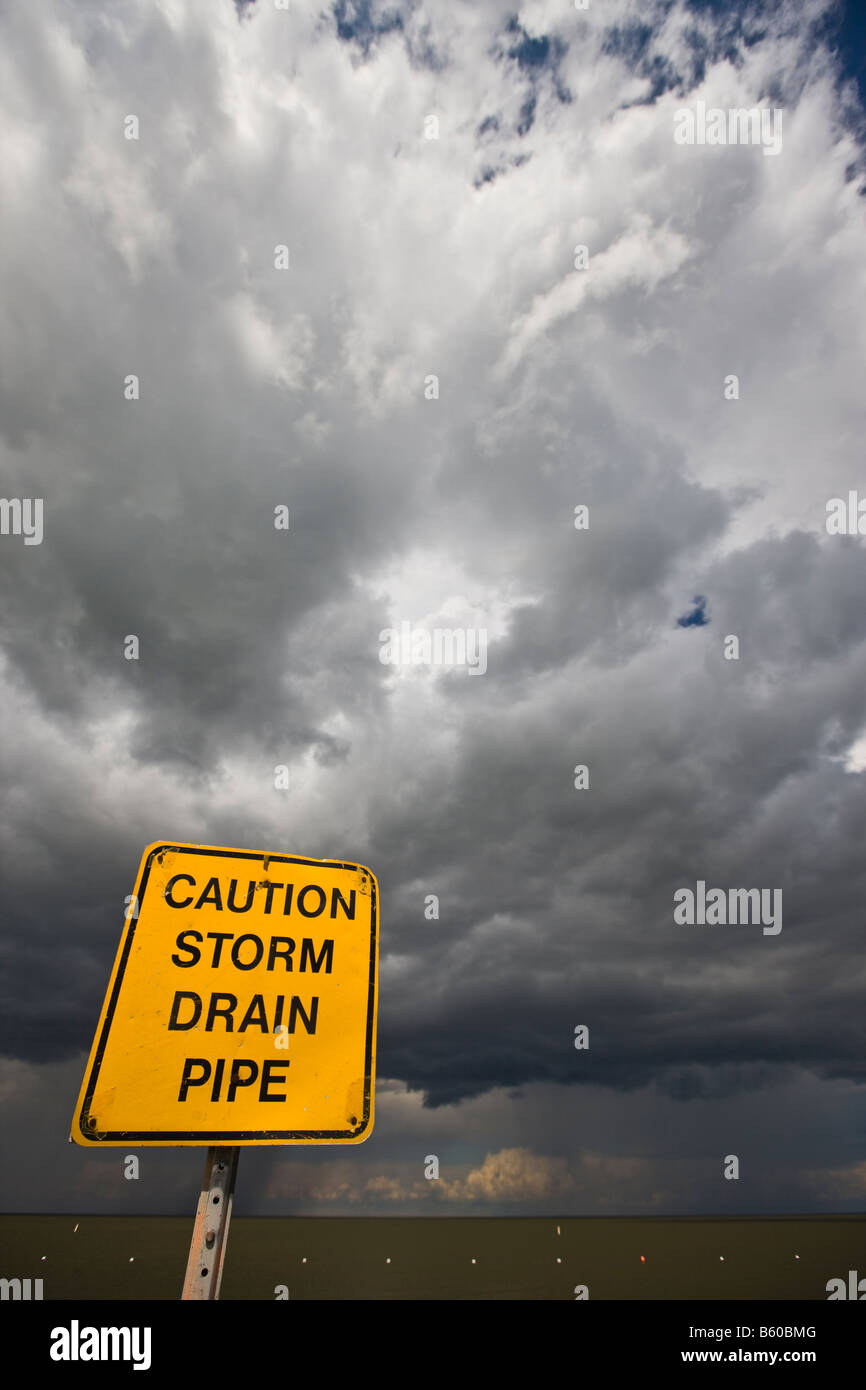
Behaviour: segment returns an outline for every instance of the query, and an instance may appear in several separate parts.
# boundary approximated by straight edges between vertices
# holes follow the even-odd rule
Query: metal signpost
[[[182,1296],[183,1300],[214,1300],[219,1298],[219,1294],[240,1150],[238,1147],[226,1148],[212,1147],[208,1151],[196,1215]]]
[[[208,846],[158,843],[145,850],[73,1118],[72,1139],[84,1146],[208,1146],[207,1163],[197,1210],[183,1299],[218,1298],[240,1146],[363,1143],[373,1128],[378,969],[378,888],[371,871],[360,864]]]

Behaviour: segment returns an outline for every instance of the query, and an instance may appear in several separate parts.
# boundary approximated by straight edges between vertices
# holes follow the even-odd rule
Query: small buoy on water
[[[640,1256],[640,1261],[643,1262],[647,1261],[646,1260],[646,1257],[643,1255]]]
[[[129,1257],[129,1262],[134,1262],[134,1257]]]
[[[476,1263],[476,1259],[474,1258],[473,1257],[471,1261],[474,1265]]]
[[[387,1257],[386,1259],[386,1263],[390,1263],[391,1261],[390,1257]]]
[[[557,1234],[559,1237],[560,1233],[560,1228],[561,1227],[557,1226]]]

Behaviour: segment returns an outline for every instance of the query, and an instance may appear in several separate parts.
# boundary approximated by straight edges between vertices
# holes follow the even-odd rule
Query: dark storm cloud
[[[626,1096],[649,1151],[661,1123],[644,1097],[733,1105],[765,1089],[863,1081],[859,956],[864,778],[844,761],[866,724],[863,544],[823,532],[824,497],[856,485],[860,465],[862,327],[849,289],[862,269],[862,236],[828,59],[803,53],[805,25],[768,23],[766,40],[674,6],[654,9],[648,38],[631,30],[625,3],[574,17],[530,5],[510,31],[495,3],[458,10],[339,5],[328,17],[248,6],[245,16],[166,1],[150,10],[87,4],[46,21],[33,9],[8,21],[4,70],[10,155],[0,176],[11,210],[5,253],[2,492],[45,499],[43,545],[2,537],[4,943],[3,1045],[26,1115],[32,1063],[66,1066],[89,1046],[142,847],[158,838],[351,857],[370,863],[383,890],[379,1075],[411,1087],[416,1143],[472,1103],[504,1149],[524,1148],[504,1117],[550,1083],[596,1096],[606,1136]],[[672,139],[671,72],[687,82],[699,33],[710,101],[747,106],[781,70],[806,92],[803,120],[786,111],[785,152],[680,150]],[[402,622],[489,630],[487,672],[390,670],[379,661],[379,632]],[[673,893],[697,883],[783,890],[783,930],[675,925]],[[482,1176],[452,1192],[486,1191],[482,1129],[470,1160]],[[45,1082],[62,1129],[75,1098]],[[720,63],[719,34],[737,47],[738,66]],[[726,373],[741,375],[741,399],[722,398]],[[275,765],[290,767],[291,794],[274,790]],[[139,142],[122,137],[128,111],[141,118]],[[126,635],[140,637],[140,660],[123,660]],[[140,377],[140,400],[123,400],[127,374]],[[575,1025],[590,1027],[590,1049],[573,1048]],[[439,113],[439,140],[423,138],[426,116]],[[290,530],[274,530],[276,506],[290,507]],[[587,272],[574,268],[576,243],[592,252]],[[292,267],[275,270],[275,247],[286,244]],[[574,529],[575,506],[589,507],[589,529]]]
[[[441,892],[440,922],[406,927],[415,970],[401,977],[401,999],[383,1014],[381,1055],[388,1073],[403,1076],[439,1103],[501,1085],[540,1080],[587,1081],[631,1088],[655,1079],[686,1095],[695,1069],[725,1063],[729,1087],[739,1065],[797,1062],[827,1075],[861,1079],[864,1026],[848,971],[834,975],[832,960],[856,958],[856,906],[866,886],[855,848],[839,840],[839,825],[855,825],[865,809],[863,783],[831,759],[835,747],[847,745],[865,720],[866,623],[858,593],[864,554],[854,543],[835,551],[807,536],[790,535],[781,543],[760,543],[721,562],[711,573],[721,632],[740,632],[741,662],[725,662],[719,639],[704,635],[700,662],[679,675],[664,716],[645,696],[656,657],[634,657],[605,679],[604,708],[597,704],[595,682],[540,712],[538,701],[509,712],[504,691],[494,720],[466,712],[459,777],[435,811],[418,804],[427,862],[403,861],[427,892]],[[673,893],[700,878],[710,885],[781,888],[785,904],[783,931],[771,945],[757,925],[688,928],[673,924]],[[596,1021],[601,1034],[576,1069],[568,1044],[575,1024]],[[590,766],[590,790],[572,790],[571,764]],[[397,822],[383,827],[379,860],[385,869]]]

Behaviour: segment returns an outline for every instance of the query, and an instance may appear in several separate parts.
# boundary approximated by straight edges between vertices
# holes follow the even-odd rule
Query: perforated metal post
[[[209,1147],[200,1191],[182,1296],[182,1300],[218,1300],[240,1151],[239,1147]]]

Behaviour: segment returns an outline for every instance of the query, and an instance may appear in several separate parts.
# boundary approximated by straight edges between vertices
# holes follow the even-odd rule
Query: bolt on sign
[[[378,890],[371,870],[357,864],[208,846],[158,843],[145,849],[133,901],[120,942],[73,1119],[72,1136],[79,1145],[260,1145],[361,1143],[373,1129],[378,960]]]

